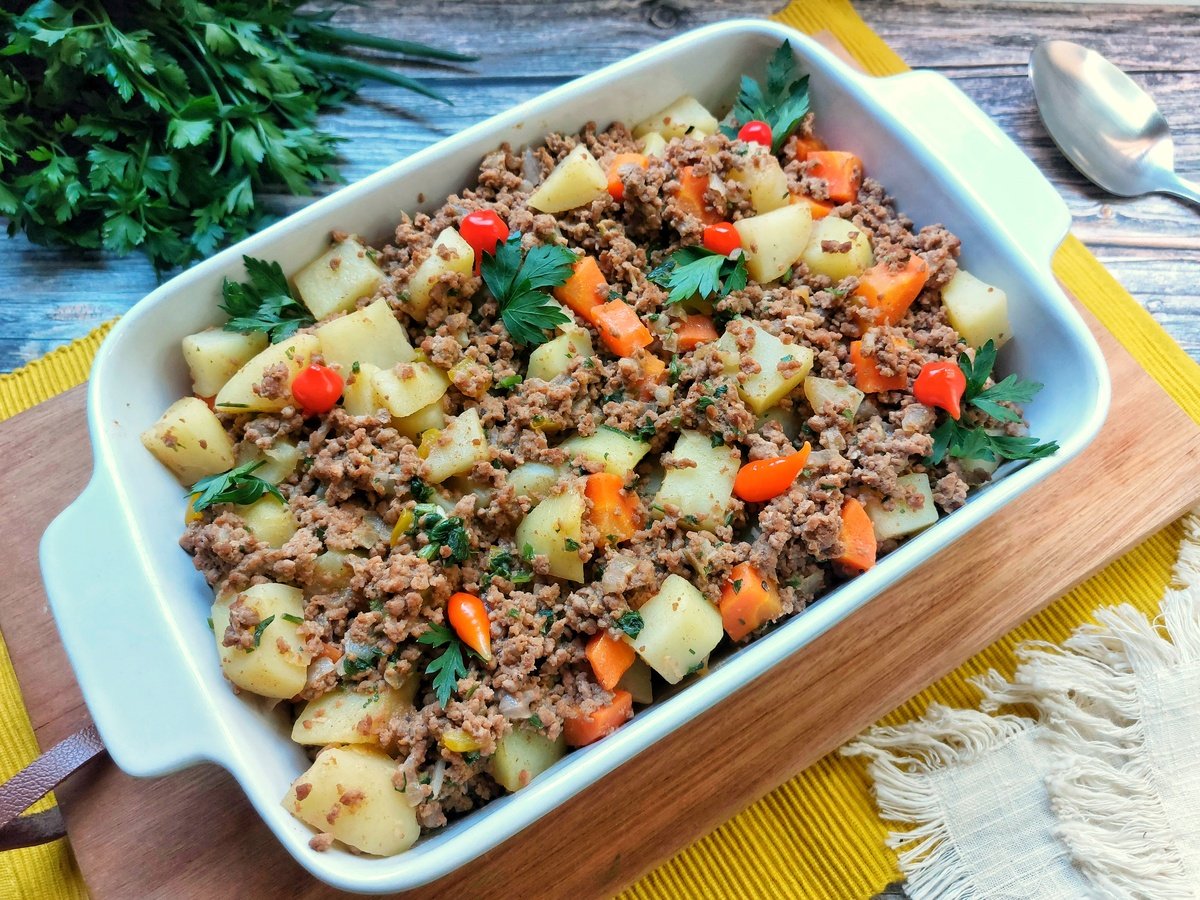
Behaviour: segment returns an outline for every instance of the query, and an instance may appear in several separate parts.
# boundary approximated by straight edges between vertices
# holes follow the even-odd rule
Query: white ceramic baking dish
[[[1049,260],[1071,223],[1067,209],[1033,164],[950,81],[923,71],[878,80],[857,73],[804,35],[767,21],[741,19],[691,32],[536,98],[337,192],[171,280],[134,307],[117,325],[99,352],[90,382],[89,419],[95,459],[95,475],[84,493],[47,530],[40,549],[44,577],[56,620],[89,709],[117,765],[135,776],[161,775],[207,760],[227,768],[288,851],[314,875],[337,887],[366,893],[401,890],[429,882],[480,855],[808,643],[917,566],[1021,493],[1060,467],[1094,438],[1110,400],[1107,373],[1098,348],[1051,274]],[[140,446],[139,433],[190,387],[178,346],[181,336],[222,320],[217,307],[222,276],[241,276],[241,254],[278,260],[291,272],[322,250],[332,229],[354,231],[372,240],[388,237],[401,210],[429,208],[472,181],[480,158],[500,143],[536,144],[547,131],[575,131],[588,121],[639,120],[684,93],[695,94],[717,112],[728,109],[744,71],[761,78],[767,57],[785,38],[791,41],[800,65],[811,74],[811,95],[820,134],[830,145],[855,150],[917,225],[942,222],[963,239],[963,260],[972,272],[1008,291],[1015,338],[1002,352],[1000,366],[1046,384],[1029,411],[1033,433],[1062,445],[1056,456],[1011,469],[955,512],[769,635],[720,661],[709,674],[646,710],[610,738],[568,756],[519,793],[500,799],[420,841],[404,855],[383,859],[309,850],[310,830],[283,810],[279,800],[307,763],[303,750],[289,740],[283,718],[233,694],[222,676],[207,625],[211,593],[178,545],[183,497],[179,484]]]

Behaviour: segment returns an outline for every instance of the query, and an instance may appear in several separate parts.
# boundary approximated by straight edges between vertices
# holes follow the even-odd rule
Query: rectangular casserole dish
[[[1098,348],[1051,273],[1050,258],[1071,224],[1067,208],[1030,160],[949,81],[924,71],[877,79],[857,73],[806,36],[764,20],[735,20],[693,31],[531,100],[327,197],[171,280],[135,306],[119,323],[98,353],[89,388],[89,419],[96,469],[87,490],[51,524],[41,543],[41,563],[54,615],[89,709],[116,763],[129,774],[154,777],[208,760],[227,769],[288,851],[315,876],[341,889],[382,894],[428,883],[484,853],[818,636],[1082,450],[1102,425],[1109,401],[1108,375]],[[291,781],[308,766],[303,749],[290,741],[284,717],[233,693],[221,674],[206,620],[212,593],[179,547],[181,487],[142,447],[138,436],[176,398],[188,392],[187,371],[178,350],[180,337],[222,320],[217,305],[223,276],[240,277],[242,254],[277,260],[290,273],[324,249],[331,229],[353,231],[374,242],[391,233],[400,212],[431,208],[470,181],[482,156],[502,142],[536,144],[550,130],[575,131],[587,122],[638,121],[688,92],[719,113],[729,108],[743,72],[761,77],[767,58],[784,38],[791,41],[801,69],[811,74],[810,90],[820,135],[831,145],[854,150],[917,226],[942,222],[963,240],[963,263],[976,275],[1007,290],[1015,339],[1001,351],[999,371],[1015,371],[1046,386],[1027,412],[1032,433],[1062,445],[1057,455],[1021,466],[1009,464],[963,507],[766,636],[718,661],[709,675],[665,696],[613,735],[565,758],[519,793],[502,798],[424,838],[403,855],[382,859],[308,848],[312,832],[279,805]]]

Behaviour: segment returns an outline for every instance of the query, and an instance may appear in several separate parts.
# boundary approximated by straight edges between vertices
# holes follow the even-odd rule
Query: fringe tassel
[[[1031,722],[1016,716],[990,716],[974,710],[958,710],[933,704],[922,719],[896,727],[874,727],[840,751],[845,757],[866,757],[880,812],[884,818],[913,825],[912,830],[891,833],[887,844],[897,851],[900,865],[908,880],[906,891],[913,900],[987,900],[978,885],[974,884],[942,817],[941,801],[934,790],[930,774],[946,767],[966,764],[1003,746],[1029,729]]]

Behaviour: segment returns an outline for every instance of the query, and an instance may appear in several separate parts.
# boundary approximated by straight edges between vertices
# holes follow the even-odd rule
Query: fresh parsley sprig
[[[495,254],[484,253],[481,262],[481,276],[499,305],[502,319],[512,339],[522,345],[540,345],[547,340],[545,332],[570,320],[546,293],[544,289],[563,285],[572,273],[577,257],[569,249],[556,245],[537,245],[522,255],[520,233],[514,231],[504,243],[497,244]]]
[[[426,666],[425,674],[434,675],[433,684],[439,706],[445,708],[459,681],[469,673],[464,654],[464,646],[451,630],[441,625],[430,623],[429,630],[417,638],[416,642],[436,648],[444,647],[443,652]],[[468,655],[478,658],[478,654],[470,648],[466,648]]]
[[[934,446],[929,458],[934,466],[949,456],[968,459],[1003,460],[1039,459],[1053,454],[1060,448],[1056,442],[1041,443],[1032,436],[991,434],[982,426],[971,426],[948,416],[933,432]],[[966,387],[963,397],[963,407],[972,406],[998,422],[1012,423],[1021,421],[1021,416],[1002,402],[1027,403],[1043,388],[1042,384],[1023,380],[1013,373],[989,388],[984,388],[993,370],[997,349],[991,340],[977,350],[973,361],[965,352],[959,355],[958,364],[965,377]]]
[[[740,125],[755,120],[764,121],[771,127],[772,141],[772,152],[779,152],[788,137],[799,125],[809,110],[808,75],[797,76],[794,57],[789,41],[785,41],[777,50],[768,63],[765,89],[754,79],[743,75],[740,91],[731,113],[736,124],[720,126],[727,137],[736,137]]]
[[[744,256],[740,254],[735,259],[699,246],[688,246],[674,252],[661,264],[650,271],[647,277],[656,284],[669,290],[667,303],[671,304],[678,303],[696,296],[705,299],[713,295],[723,297],[736,290],[745,289],[748,279]]]
[[[205,477],[196,482],[189,493],[198,494],[192,504],[193,511],[200,512],[214,504],[225,503],[245,505],[255,502],[266,494],[271,494],[283,502],[287,502],[277,486],[251,473],[264,464],[265,460],[255,460],[234,468],[224,473]]]
[[[459,564],[466,561],[470,554],[470,539],[462,518],[455,516],[447,517],[439,507],[430,503],[419,503],[413,508],[414,520],[409,533],[414,535],[423,531],[428,539],[428,544],[419,551],[418,555],[427,561],[442,560],[441,547],[449,547],[450,555],[444,559]]]
[[[225,277],[222,287],[223,301],[220,306],[230,317],[224,329],[244,333],[264,332],[274,344],[293,336],[302,327],[315,324],[315,317],[292,293],[286,277],[278,263],[243,256],[244,265],[249,278],[249,282],[235,282]]]

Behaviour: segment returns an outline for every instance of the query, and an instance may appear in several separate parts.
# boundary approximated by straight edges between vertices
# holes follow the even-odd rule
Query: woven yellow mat
[[[782,786],[630,887],[622,900],[659,898],[792,897],[831,900],[869,897],[900,876],[894,855],[884,847],[885,828],[875,814],[865,775],[858,764],[830,755]],[[963,677],[993,668],[1011,673],[1013,645],[1030,637],[1060,642],[1098,606],[1127,601],[1148,612],[1156,610],[1182,532],[1177,525],[1165,529],[889,715],[885,721],[896,722],[919,715],[931,701],[970,706],[974,698],[964,685]],[[1054,260],[1055,273],[1194,419],[1200,422],[1200,369],[1073,236],[1062,245]],[[90,335],[0,379],[0,419],[7,418],[82,382],[107,325]],[[905,63],[859,19],[847,0],[796,0],[774,18],[805,32],[830,31],[872,75],[888,75],[907,69]],[[86,889],[65,840],[50,846],[0,854],[0,898],[86,897]],[[34,758],[38,750],[5,647],[0,640],[0,781]]]

